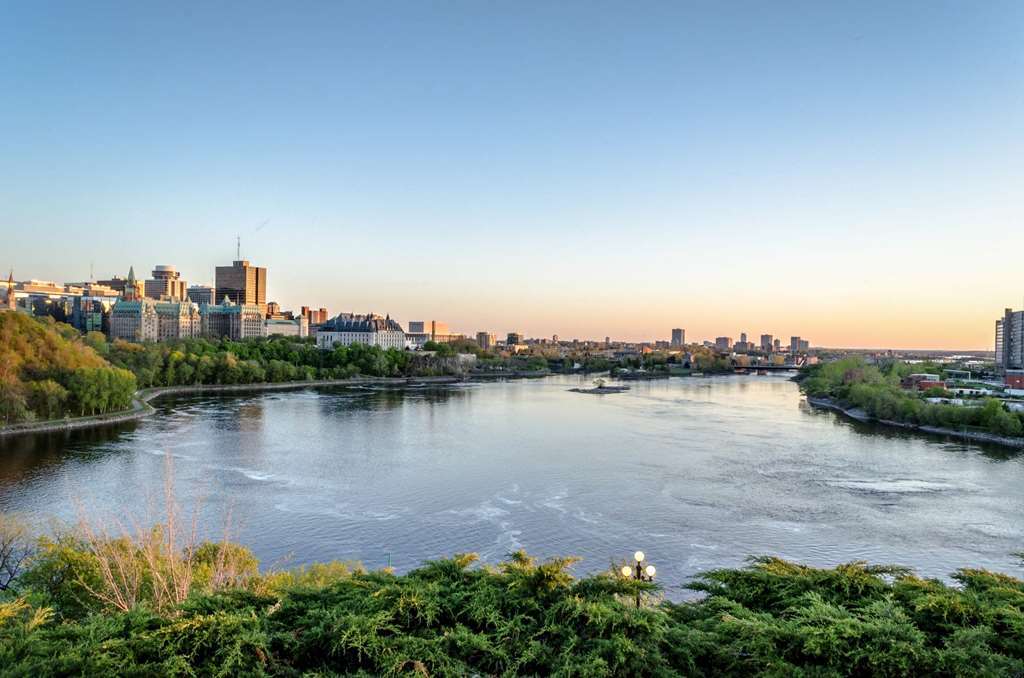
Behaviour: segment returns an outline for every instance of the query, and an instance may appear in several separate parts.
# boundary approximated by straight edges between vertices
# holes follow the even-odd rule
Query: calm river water
[[[80,514],[145,522],[159,520],[167,454],[171,457],[174,489],[186,512],[198,507],[202,529],[217,537],[229,513],[235,538],[253,548],[264,566],[286,566],[318,560],[354,559],[376,568],[391,562],[401,572],[432,558],[473,550],[492,563],[520,547],[537,556],[575,555],[583,558],[576,572],[599,570],[641,548],[657,566],[660,580],[672,589],[705,568],[740,565],[747,554],[774,554],[819,566],[859,559],[912,566],[925,575],[944,577],[960,566],[981,566],[1021,575],[1014,551],[1024,550],[1024,458],[974,446],[871,428],[810,409],[786,376],[748,376],[664,380],[634,384],[628,393],[599,396],[570,393],[567,389],[590,381],[573,377],[412,390],[327,389],[175,398],[157,401],[159,416],[109,430],[0,439],[0,510],[25,514],[43,530],[55,520],[73,521]]]

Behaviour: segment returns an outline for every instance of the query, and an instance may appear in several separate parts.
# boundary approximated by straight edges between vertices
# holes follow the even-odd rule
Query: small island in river
[[[609,386],[601,383],[592,388],[585,389],[583,388],[575,388],[569,389],[569,392],[589,394],[608,394],[625,392],[629,390],[629,386]]]

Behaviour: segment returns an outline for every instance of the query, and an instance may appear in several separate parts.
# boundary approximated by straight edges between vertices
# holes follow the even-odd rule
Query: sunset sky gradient
[[[991,348],[993,323],[1004,307],[1024,304],[1024,2],[637,2],[6,3],[0,33],[0,264],[18,277],[70,281],[121,274],[175,264],[190,282],[212,282],[214,266],[234,259],[236,234],[241,234],[243,256],[269,269],[270,296],[287,308],[326,306],[330,311],[387,312],[401,321],[438,318],[462,332],[519,330],[530,336],[667,340],[671,327],[685,327],[690,341],[722,335],[800,334],[816,345],[911,348]]]

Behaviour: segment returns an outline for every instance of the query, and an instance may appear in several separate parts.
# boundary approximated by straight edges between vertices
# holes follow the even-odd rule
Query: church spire
[[[6,308],[3,310],[9,310],[11,311],[16,310],[16,306],[15,287],[13,275],[13,267],[10,271],[8,281],[6,301]]]
[[[134,301],[139,299],[139,292],[133,266],[130,266],[130,268],[122,297],[127,301]]]

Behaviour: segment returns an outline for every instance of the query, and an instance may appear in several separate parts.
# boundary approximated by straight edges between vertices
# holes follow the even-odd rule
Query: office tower
[[[487,332],[481,331],[476,334],[476,341],[479,347],[484,350],[489,350],[494,347],[495,343],[496,343],[494,334]]]
[[[248,260],[236,260],[229,266],[217,266],[215,270],[215,286],[217,295],[222,301],[225,296],[234,303],[241,306],[257,306],[261,315],[266,315],[266,302],[267,268],[252,266]]]
[[[762,334],[760,338],[760,344],[761,350],[767,353],[772,351],[773,341],[773,336],[770,334]]]
[[[522,334],[515,332],[508,332],[506,340],[506,345],[511,346],[517,345],[522,343]]]
[[[181,279],[180,274],[173,265],[157,265],[152,272],[152,278],[145,281],[144,290],[146,297],[159,300],[180,301],[187,298],[187,283]]]
[[[774,352],[778,353],[779,352],[781,351],[781,339],[777,338],[773,340],[773,346]]]
[[[207,304],[212,304],[216,303],[216,292],[214,287],[206,285],[193,285],[187,288],[187,299],[198,305]]]
[[[1016,311],[1006,308],[1002,319],[995,322],[995,362],[997,370],[1004,371],[1008,369],[1024,369],[1024,311]]]
[[[801,339],[799,336],[792,336],[790,342],[790,353],[794,354],[799,352]]]
[[[745,345],[747,342],[747,335],[745,332],[741,332],[740,335],[740,343]]]
[[[716,337],[715,342],[715,348],[720,351],[725,352],[729,352],[733,344],[731,337]]]
[[[671,346],[676,348],[684,346],[685,342],[685,330],[681,328],[674,328],[671,332]]]

